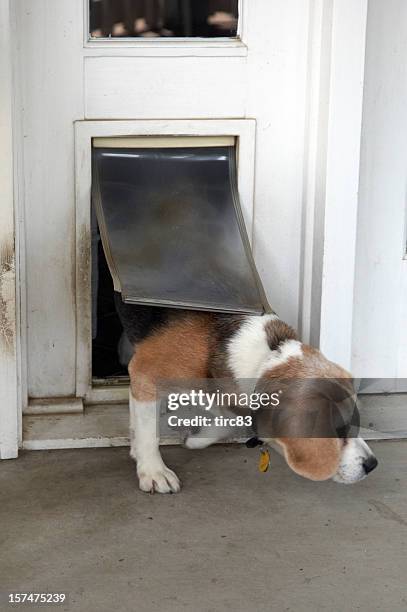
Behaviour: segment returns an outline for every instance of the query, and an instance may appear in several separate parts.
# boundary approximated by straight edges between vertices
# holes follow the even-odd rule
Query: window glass
[[[238,9],[238,0],[89,0],[90,6],[90,37],[95,39],[100,38],[140,37],[146,38],[163,37],[237,37]]]

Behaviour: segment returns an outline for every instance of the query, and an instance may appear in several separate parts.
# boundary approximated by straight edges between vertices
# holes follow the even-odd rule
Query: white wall
[[[16,272],[14,214],[14,186],[13,141],[12,125],[13,121],[12,43],[9,0],[0,0],[0,162],[0,183],[1,193],[0,216],[0,459],[12,458],[17,456],[19,433],[19,398],[17,382],[18,364],[17,356],[18,346],[16,332]]]
[[[353,368],[356,376],[388,378],[407,377],[407,260],[403,259],[406,247],[407,147],[407,2],[403,0],[369,0],[362,142],[362,155],[358,223],[353,332]],[[388,390],[397,390],[397,383],[390,380]]]

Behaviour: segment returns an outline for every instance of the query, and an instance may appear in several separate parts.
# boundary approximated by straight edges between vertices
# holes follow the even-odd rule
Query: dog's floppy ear
[[[293,471],[302,476],[315,481],[322,481],[331,478],[338,470],[341,453],[341,442],[336,438],[277,438],[276,441],[283,447],[284,455],[288,465]]]
[[[356,405],[352,397],[352,386],[337,379],[297,379],[293,378],[282,380],[264,377],[256,385],[256,392],[267,394],[271,397],[278,397],[278,404],[263,407],[257,411],[255,418],[258,436],[262,438],[323,438],[336,437],[351,424],[352,417],[356,410]]]
[[[275,439],[283,448],[287,464],[298,474],[312,480],[325,480],[331,478],[338,470],[343,442],[338,437],[338,430],[349,422],[355,405],[352,399],[352,386],[350,382],[337,379],[312,378],[277,380],[263,378],[258,385],[262,391],[273,392],[280,386],[280,404],[272,409],[260,409],[256,415],[257,434],[260,439]]]

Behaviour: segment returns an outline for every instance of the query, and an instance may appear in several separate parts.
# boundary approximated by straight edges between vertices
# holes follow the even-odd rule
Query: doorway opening
[[[98,225],[94,221],[92,229],[92,378],[94,384],[119,383],[124,383],[128,378],[126,362],[128,358],[126,351],[126,340],[120,320],[115,307],[113,281],[106,260],[102,244]]]

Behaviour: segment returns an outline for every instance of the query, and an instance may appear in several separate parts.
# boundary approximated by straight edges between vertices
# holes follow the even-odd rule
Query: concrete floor
[[[368,479],[354,486],[308,482],[290,472],[281,458],[273,453],[271,470],[265,475],[256,470],[258,451],[229,446],[193,452],[178,448],[166,448],[163,455],[185,483],[181,495],[164,496],[143,494],[137,490],[134,464],[129,460],[127,449],[74,450],[22,453],[20,460],[0,464],[0,591],[66,591],[70,602],[59,610],[134,612],[266,611],[373,610],[407,611],[407,442],[384,442],[373,445],[381,465]],[[26,605],[12,609],[31,609]]]

